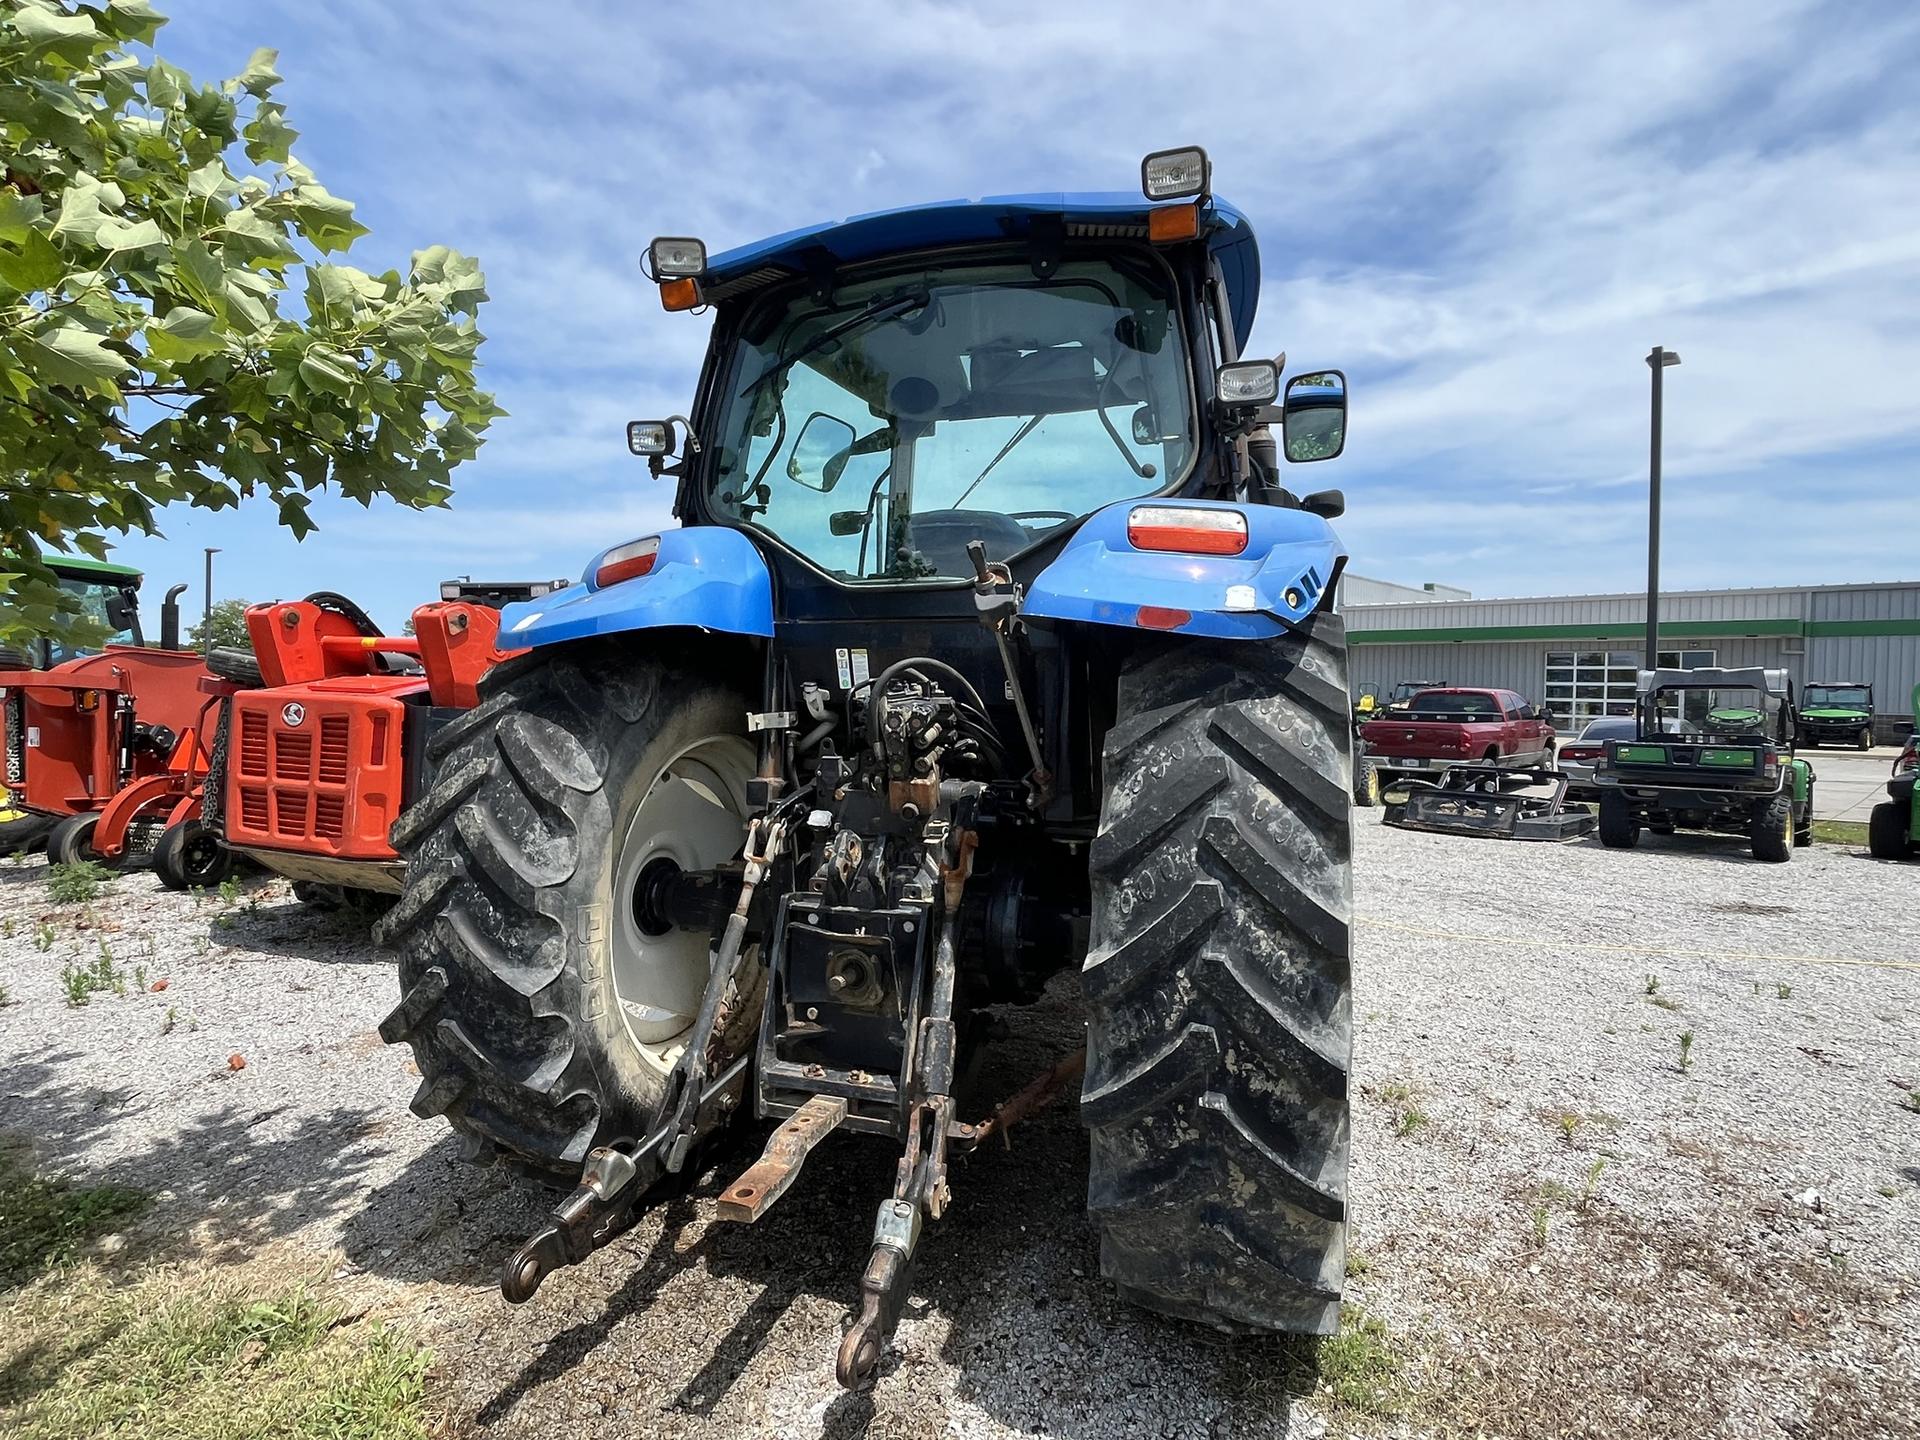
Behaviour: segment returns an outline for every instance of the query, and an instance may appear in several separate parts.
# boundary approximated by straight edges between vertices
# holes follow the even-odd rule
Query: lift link
[[[654,1156],[669,1173],[680,1170],[697,1135],[700,1112],[744,1072],[751,1059],[751,1049],[734,1060],[716,1081],[708,1083],[709,1040],[738,962],[754,892],[785,837],[785,819],[757,817],[750,822],[744,848],[745,862],[740,893],[712,962],[707,985],[687,1043],[676,1066],[677,1096],[668,1119],[641,1143],[623,1139],[589,1152],[579,1185],[554,1210],[549,1221],[510,1256],[502,1271],[499,1288],[511,1304],[528,1300],[551,1271],[580,1262],[631,1225],[634,1204],[644,1190],[643,1172],[650,1181]]]
[[[924,1214],[939,1219],[950,1197],[945,1153],[955,1108],[951,1095],[955,1042],[952,1017],[957,969],[955,928],[958,904],[947,906],[936,952],[928,1012],[922,1021],[915,1062],[914,1091],[918,1099],[909,1117],[907,1145],[899,1163],[893,1195],[882,1203],[876,1221],[872,1251],[861,1280],[862,1302],[860,1313],[844,1337],[836,1359],[836,1375],[840,1385],[851,1390],[868,1382],[877,1370],[882,1353],[896,1327],[910,1289],[914,1257]]]
[[[1022,593],[1006,564],[987,561],[984,543],[976,539],[968,542],[966,550],[975,571],[974,593],[977,616],[981,624],[993,632],[1006,680],[1007,692],[1013,703],[1033,767],[1028,779],[1035,808],[1041,807],[1051,798],[1053,777],[1045,767],[1041,745],[1026,699],[1010,642],[1021,606]]]

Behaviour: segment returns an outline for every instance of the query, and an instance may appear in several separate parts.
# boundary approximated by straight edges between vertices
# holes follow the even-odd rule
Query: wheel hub
[[[647,1063],[663,1070],[670,1067],[698,1008],[709,970],[711,933],[681,928],[676,922],[675,892],[693,872],[708,872],[740,857],[748,811],[746,788],[755,768],[754,750],[742,736],[718,736],[699,741],[673,756],[652,779],[626,826],[614,867],[616,914],[611,979],[628,1034]]]

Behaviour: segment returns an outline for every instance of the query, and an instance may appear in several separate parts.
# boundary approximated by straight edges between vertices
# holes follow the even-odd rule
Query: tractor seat
[[[944,577],[972,578],[975,573],[965,547],[976,538],[984,543],[989,560],[1003,560],[1030,543],[1033,537],[1020,523],[1001,513],[950,509],[914,514],[908,528],[913,547]]]

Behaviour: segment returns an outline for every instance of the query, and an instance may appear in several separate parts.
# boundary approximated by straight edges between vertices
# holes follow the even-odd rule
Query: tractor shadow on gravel
[[[373,1110],[341,1107],[298,1116],[290,1105],[261,1097],[215,1106],[169,1132],[84,1167],[88,1183],[126,1186],[159,1196],[135,1239],[158,1259],[186,1253],[218,1261],[234,1260],[323,1218],[348,1212],[359,1204],[370,1172],[388,1151],[379,1138],[393,1118]],[[139,1135],[141,1111],[165,1105],[129,1088],[104,1088],[72,1083],[69,1065],[87,1058],[72,1052],[51,1050],[0,1065],[0,1092],[9,1096],[3,1128],[25,1138],[40,1165],[65,1170],[113,1134]],[[221,1084],[230,1072],[223,1067],[207,1076],[207,1084]]]
[[[813,1153],[790,1192],[754,1227],[709,1223],[713,1198],[756,1157],[770,1125],[743,1127],[723,1141],[690,1194],[652,1206],[632,1231],[580,1265],[551,1275],[534,1302],[509,1309],[491,1294],[501,1262],[541,1220],[555,1194],[504,1169],[469,1166],[452,1136],[421,1154],[347,1219],[345,1249],[356,1264],[396,1279],[472,1287],[462,1307],[488,1314],[488,1350],[528,1357],[509,1373],[474,1358],[475,1375],[463,1397],[481,1427],[546,1411],[572,1371],[596,1372],[591,1357],[606,1346],[639,1377],[618,1402],[642,1434],[648,1412],[728,1424],[772,1374],[807,1375],[830,1387],[834,1350],[857,1303],[875,1209],[892,1184],[897,1148],[875,1137],[839,1135]],[[1237,1342],[1126,1305],[1099,1275],[1098,1242],[1084,1212],[1088,1144],[1070,1096],[952,1167],[953,1205],[923,1232],[911,1300],[875,1388],[830,1400],[820,1433],[838,1438],[900,1428],[928,1403],[917,1382],[932,1343],[960,1373],[957,1397],[1012,1427],[1066,1434],[1128,1429],[1156,1410],[1191,1421],[1213,1406],[1213,1422],[1268,1435],[1286,1435],[1291,1397],[1313,1388],[1315,1344],[1298,1339]],[[976,1119],[1079,1043],[1083,1028],[1076,988],[1069,980],[1034,1008],[1007,1015],[1007,1034],[990,1046],[960,1113]]]

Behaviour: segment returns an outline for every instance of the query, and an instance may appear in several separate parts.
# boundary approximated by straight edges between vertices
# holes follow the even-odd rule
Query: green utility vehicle
[[[1853,745],[1862,751],[1871,748],[1874,707],[1872,685],[1858,682],[1822,682],[1805,685],[1797,718],[1798,742],[1814,749],[1824,742]]]
[[[1598,830],[1604,846],[1632,849],[1645,827],[1661,834],[1686,829],[1747,835],[1756,859],[1787,862],[1794,847],[1811,844],[1814,774],[1808,763],[1793,756],[1795,728],[1792,689],[1784,669],[1702,669],[1641,671],[1638,677],[1635,736],[1608,740],[1592,776],[1600,797]]]
[[[1920,852],[1920,806],[1915,803],[1916,778],[1920,776],[1920,728],[1909,737],[1894,764],[1892,773],[1886,784],[1889,799],[1875,806],[1869,815],[1869,851],[1876,859],[1907,859]],[[1911,698],[1916,725],[1920,725],[1920,684],[1915,684]]]

